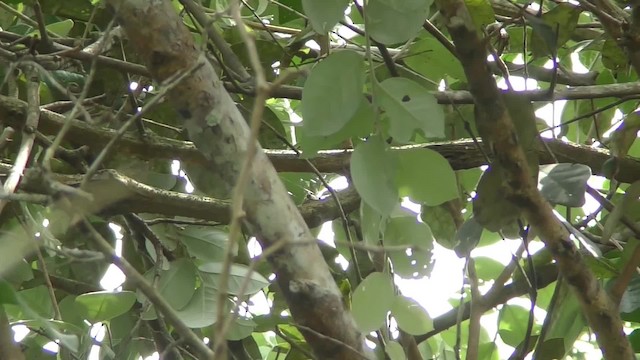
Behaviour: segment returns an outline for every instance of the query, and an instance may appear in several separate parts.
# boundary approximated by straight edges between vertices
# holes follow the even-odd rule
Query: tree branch
[[[567,231],[554,215],[551,207],[541,195],[531,177],[526,156],[519,143],[513,123],[503,101],[495,80],[486,60],[485,46],[480,38],[463,0],[438,0],[439,8],[455,44],[469,84],[476,108],[476,124],[481,138],[490,144],[497,161],[504,169],[506,190],[505,196],[522,209],[526,219],[536,231],[559,265],[561,274],[565,277],[579,300],[589,324],[594,332],[605,359],[634,359],[634,354],[623,330],[622,323],[617,308],[587,265],[572,241]]]

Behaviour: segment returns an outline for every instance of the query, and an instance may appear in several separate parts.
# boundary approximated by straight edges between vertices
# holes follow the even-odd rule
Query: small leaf
[[[367,24],[367,33],[378,42],[388,45],[403,42],[415,36],[421,28],[424,21],[428,15],[432,0],[405,0],[401,1],[393,0],[370,0],[366,2]]]
[[[444,205],[438,206],[429,206],[423,205],[420,215],[422,221],[426,223],[430,228],[437,243],[446,248],[452,250],[457,243],[456,238],[456,226],[453,218],[449,210],[446,209]]]
[[[584,205],[585,201],[585,195],[587,182],[592,173],[590,168],[587,165],[563,163],[564,164],[553,164],[540,166],[540,171],[541,177],[540,182],[540,192],[549,202],[570,207],[580,207]]]
[[[358,286],[353,293],[352,298],[352,313],[357,326],[364,334],[380,328],[383,324],[387,314],[391,309],[395,296],[393,285],[389,274],[378,272],[373,272],[364,279]]]
[[[414,131],[421,130],[427,138],[440,138],[444,137],[444,113],[442,107],[438,104],[436,99],[428,90],[417,83],[405,78],[394,77],[384,80],[380,85],[380,103],[389,117],[390,121],[390,133],[394,140],[401,142],[408,142],[412,136]]]
[[[419,335],[424,334],[433,329],[433,321],[422,307],[414,300],[401,295],[397,295],[395,300],[391,309],[391,313],[396,320],[399,328],[411,335]]]
[[[77,296],[75,300],[77,304],[82,304],[86,310],[87,318],[90,322],[95,323],[112,319],[130,310],[136,300],[135,292],[125,291],[118,292],[102,291],[87,293]]]
[[[610,136],[610,143],[609,143],[611,154],[617,157],[622,157],[626,156],[629,150],[636,139],[638,131],[640,131],[640,115],[637,111],[627,115],[620,126],[617,127]]]
[[[348,0],[327,0],[323,1],[309,0],[302,0],[302,4],[304,11],[308,18],[314,30],[315,31],[320,34],[324,34],[331,31],[336,24],[344,17],[344,13],[350,1]]]
[[[269,285],[269,281],[260,274],[256,272],[251,272],[248,284],[241,294],[241,288],[245,278],[249,275],[249,267],[239,264],[232,264],[228,276],[227,293],[238,296],[255,294],[263,288]],[[211,262],[200,265],[198,268],[203,274],[203,280],[209,284],[215,289],[218,289],[219,278],[223,268],[223,263],[219,262]]]
[[[475,216],[471,216],[467,221],[466,220],[458,230],[456,235],[457,243],[454,249],[458,257],[463,258],[469,256],[472,250],[476,248],[476,247],[480,241],[483,231],[482,226],[476,221]]]
[[[355,149],[351,158],[350,168],[354,186],[364,201],[375,210],[383,216],[389,215],[398,202],[399,197],[395,181],[395,160],[387,150],[387,146],[380,136],[374,136],[369,138],[366,142],[359,144]]]
[[[337,132],[344,127],[360,107],[364,83],[364,62],[362,56],[352,51],[339,51],[330,55],[313,68],[303,88],[301,109],[303,120],[303,125],[306,129],[309,136],[326,136]]]
[[[423,203],[429,206],[435,206],[458,197],[458,190],[456,176],[448,161],[441,155],[437,152],[430,149],[422,148],[410,149],[399,152],[397,156],[398,162],[398,169],[396,175],[396,182],[398,186],[400,196],[408,196],[414,201]]]

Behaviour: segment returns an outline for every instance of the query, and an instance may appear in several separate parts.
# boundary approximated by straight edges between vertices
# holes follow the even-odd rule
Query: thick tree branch
[[[505,170],[505,196],[522,209],[526,218],[559,264],[560,272],[572,287],[580,303],[590,326],[594,332],[605,359],[631,359],[635,358],[630,345],[623,331],[622,324],[617,308],[587,265],[570,238],[567,231],[554,215],[551,207],[538,191],[529,171],[526,157],[518,141],[515,129],[487,61],[485,46],[480,38],[463,0],[441,0],[437,2],[455,44],[469,84],[476,108],[476,124],[482,139],[490,144],[498,162]]]
[[[236,183],[248,149],[256,145],[257,149],[244,194],[243,210],[246,214],[245,222],[264,248],[284,244],[269,260],[274,269],[277,281],[296,323],[303,327],[302,333],[317,357],[324,359],[353,359],[363,351],[363,340],[352,318],[344,306],[341,294],[322,255],[301,215],[292,202],[270,161],[257,144],[249,144],[250,134],[247,124],[210,64],[199,50],[170,1],[144,1],[110,0],[108,4],[114,8],[119,23],[125,30],[130,42],[145,61],[154,79],[160,83],[175,74],[191,68],[197,63],[204,64],[197,72],[168,93],[168,98],[182,119],[192,141],[207,159],[212,176],[230,190]]]
[[[132,156],[142,159],[163,159],[172,160],[177,159],[183,162],[206,166],[207,161],[203,154],[198,151],[192,143],[160,137],[150,137],[143,140],[133,134],[123,135],[118,144],[119,155]],[[578,163],[590,166],[595,174],[603,176],[602,165],[610,156],[608,151],[552,139],[543,139],[560,162]],[[437,151],[447,159],[455,170],[474,168],[486,164],[486,160],[483,154],[471,140],[458,140],[456,141],[424,144],[424,147]],[[76,145],[89,147],[95,151],[100,151],[115,134],[116,130],[94,126],[79,120],[71,120],[72,124],[67,136]],[[352,150],[324,150],[309,160],[322,173],[347,173]],[[0,95],[0,115],[3,125],[20,129],[24,126],[27,106],[24,101]],[[265,150],[277,170],[281,172],[313,172],[306,160],[300,158],[296,152],[288,150]],[[65,120],[64,116],[44,109],[40,113],[40,118],[38,130],[45,135],[56,135]],[[629,156],[622,160],[617,180],[630,183],[640,178],[640,161]],[[554,163],[553,159],[543,146],[538,149],[541,163]],[[395,151],[403,151],[401,146]]]
[[[230,222],[229,201],[215,199],[210,197],[180,193],[156,188],[139,182],[121,174],[114,170],[104,170],[97,173],[87,185],[85,190],[92,196],[92,200],[76,196],[72,200],[76,209],[85,213],[101,213],[107,215],[117,215],[129,213],[148,213],[159,214],[169,217],[179,216],[225,223]],[[331,197],[320,200],[309,200],[297,208],[307,224],[311,228],[319,226],[325,222],[341,217],[340,212]],[[44,181],[39,177],[37,172],[28,172],[22,180],[22,190],[42,194],[50,194],[50,189]],[[359,208],[360,199],[354,189],[336,192],[345,213],[350,213]],[[83,175],[73,175],[53,174],[52,179],[70,187],[77,187],[83,179]],[[8,174],[12,168],[12,164],[0,163],[0,174]]]

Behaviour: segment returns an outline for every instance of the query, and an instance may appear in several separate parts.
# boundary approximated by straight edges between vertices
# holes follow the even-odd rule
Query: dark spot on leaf
[[[411,100],[410,96],[406,95],[405,94],[402,98],[402,102],[407,102]]]

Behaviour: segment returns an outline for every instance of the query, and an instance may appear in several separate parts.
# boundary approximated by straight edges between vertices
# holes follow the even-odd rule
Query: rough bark
[[[465,4],[464,0],[439,0],[438,5],[457,50],[469,84],[476,108],[476,124],[483,141],[489,143],[496,161],[505,169],[505,184],[508,191],[505,196],[522,209],[526,218],[550,251],[559,265],[560,272],[572,287],[582,306],[583,311],[602,351],[605,359],[631,359],[635,358],[630,345],[623,331],[622,324],[617,308],[591,271],[571,240],[567,231],[553,214],[552,208],[539,193],[535,184],[532,180],[525,155],[518,141],[515,129],[487,61],[487,53],[485,45],[480,38]]]
[[[155,80],[161,82],[176,74],[192,68],[199,62],[203,64],[194,74],[178,85],[168,95],[169,100],[183,119],[191,140],[209,161],[212,176],[216,176],[231,189],[236,182],[248,146],[249,136],[248,126],[210,64],[206,61],[169,0],[111,0],[107,2],[115,9],[117,20],[127,33],[129,40],[145,61],[148,69]],[[285,296],[295,322],[313,331],[301,330],[317,357],[323,359],[355,359],[362,353],[362,339],[350,315],[344,308],[341,295],[317,246],[302,217],[289,197],[274,168],[260,147],[251,172],[251,179],[245,191],[244,209],[249,227],[265,249],[281,242],[286,244],[269,259],[277,275],[277,281]]]

